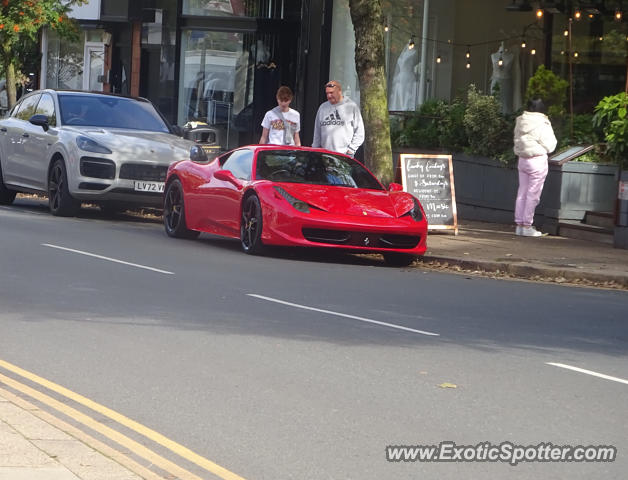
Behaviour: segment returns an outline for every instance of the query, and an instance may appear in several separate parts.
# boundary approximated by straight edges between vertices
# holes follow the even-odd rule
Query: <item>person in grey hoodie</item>
[[[325,85],[327,101],[320,105],[316,117],[312,147],[325,149],[345,154],[353,157],[365,138],[364,126],[359,107],[354,102],[347,98],[343,98],[341,85],[338,81],[332,80]]]
[[[532,226],[535,209],[539,202],[544,184],[548,171],[548,154],[555,150],[557,142],[550,120],[545,114],[545,105],[541,99],[533,99],[529,101],[527,109],[517,118],[514,133],[514,152],[518,157],[519,185],[516,200],[515,211],[516,235],[532,237],[538,237],[544,235]]]

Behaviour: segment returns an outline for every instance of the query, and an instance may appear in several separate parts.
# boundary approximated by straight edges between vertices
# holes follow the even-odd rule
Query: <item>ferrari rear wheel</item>
[[[415,261],[416,257],[414,255],[395,252],[391,252],[382,254],[387,265],[394,267],[405,267],[411,265]]]
[[[165,193],[163,217],[165,230],[168,236],[178,238],[196,238],[201,232],[188,229],[186,224],[183,193],[183,188],[181,183],[178,179],[174,179],[168,186]]]
[[[13,190],[8,189],[5,185],[3,181],[1,165],[0,167],[0,205],[8,205],[12,204],[15,198],[17,192]]]
[[[248,254],[259,254],[263,249],[261,238],[263,224],[262,221],[262,214],[261,205],[258,197],[254,194],[247,197],[244,202],[242,209],[241,229],[241,243],[244,252]]]
[[[58,158],[54,163],[49,173],[48,182],[48,190],[49,208],[53,216],[73,216],[77,214],[80,208],[80,202],[73,198],[70,193],[68,188],[67,173],[64,161]]]

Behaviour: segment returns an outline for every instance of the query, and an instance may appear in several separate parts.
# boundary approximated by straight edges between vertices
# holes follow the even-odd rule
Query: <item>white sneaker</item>
[[[528,237],[540,237],[544,234],[535,229],[535,227],[531,226],[522,226],[521,229],[521,233],[520,235]]]
[[[523,233],[522,234],[523,227],[522,225],[518,225],[516,226],[515,235],[521,236]]]

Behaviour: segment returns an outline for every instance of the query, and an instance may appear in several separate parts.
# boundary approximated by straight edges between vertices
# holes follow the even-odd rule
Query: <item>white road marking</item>
[[[357,316],[342,313],[316,308],[293,303],[277,299],[256,294],[249,294],[246,295],[264,300],[302,309],[348,318],[364,322],[397,329],[430,336],[440,336],[440,334],[426,331],[418,330],[394,324],[379,321]]]
[[[547,365],[550,365],[590,375],[624,384],[628,384],[628,380],[596,372],[564,364],[560,363],[546,362]]]
[[[53,248],[70,252],[92,257],[112,262],[126,265],[142,269],[144,269],[156,272],[171,275],[175,274],[172,272],[163,270],[151,267],[124,261],[91,253],[83,251],[59,246],[45,243],[42,246]]]

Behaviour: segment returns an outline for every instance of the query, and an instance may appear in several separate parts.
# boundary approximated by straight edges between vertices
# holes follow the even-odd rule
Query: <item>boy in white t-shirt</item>
[[[278,106],[268,111],[265,115],[261,125],[263,129],[259,142],[261,144],[292,145],[301,146],[299,133],[300,129],[300,113],[289,107],[293,97],[293,93],[289,87],[285,86],[281,86],[278,90],[276,96]]]

